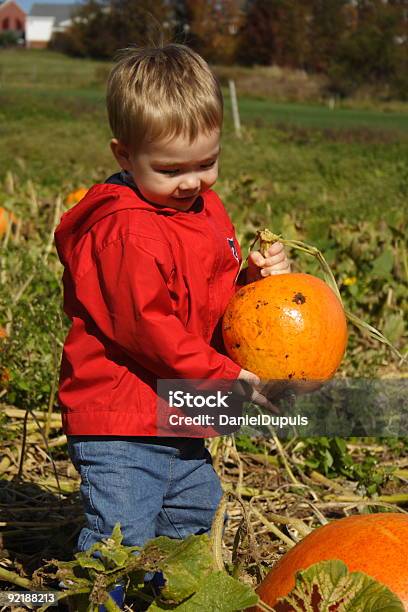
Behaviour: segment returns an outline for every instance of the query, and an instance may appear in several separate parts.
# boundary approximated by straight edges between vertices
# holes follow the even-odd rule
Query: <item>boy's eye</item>
[[[176,170],[158,170],[159,173],[171,175],[176,174],[181,171],[178,169],[174,169]],[[201,168],[209,168],[213,166],[216,162],[216,160],[213,161],[207,164],[201,166]]]

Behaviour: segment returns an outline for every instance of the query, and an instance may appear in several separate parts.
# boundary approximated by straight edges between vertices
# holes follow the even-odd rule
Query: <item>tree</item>
[[[175,13],[183,23],[183,31],[188,32],[185,42],[197,51],[208,61],[216,63],[231,64],[235,59],[236,49],[238,40],[236,35],[244,18],[244,14],[241,8],[242,0],[174,0]]]
[[[312,43],[311,38],[310,26],[311,22],[311,11],[310,0],[304,0],[302,3],[295,0],[289,0],[281,4],[279,30],[280,28],[280,44],[276,51],[275,63],[282,66],[304,69],[308,66],[311,47]]]
[[[311,10],[311,0],[252,0],[248,6],[247,19],[240,33],[241,42],[237,60],[244,64],[274,64],[296,68],[307,68],[311,42],[310,30]]]
[[[282,40],[281,28],[282,16],[281,12],[284,5],[284,0],[253,0],[249,5],[246,20],[239,33],[239,47],[237,51],[237,59],[241,64],[248,65],[269,65],[275,62],[279,56],[283,41]]]
[[[348,28],[348,20],[347,7],[350,6],[348,0],[311,0],[310,25],[310,39],[311,41],[309,59],[309,68],[314,71],[326,73],[338,46],[347,34]]]
[[[148,44],[151,36],[156,40],[165,24],[169,27],[170,12],[168,4],[162,0],[139,0],[136,2],[133,0],[110,0],[111,16],[111,27],[115,33],[115,38],[119,48],[124,48],[132,44]]]
[[[169,26],[169,8],[165,0],[140,0],[136,3],[132,0],[88,0],[76,12],[72,26],[64,33],[55,38],[52,46],[73,55],[84,56],[102,59],[112,59],[117,50],[135,44],[148,44],[152,36],[157,41],[166,22]]]
[[[357,27],[348,37],[344,38],[335,53],[329,72],[332,82],[332,87],[340,93],[346,95],[351,93],[361,84],[366,83],[376,86],[387,84],[396,85],[401,89],[400,95],[407,96],[407,78],[401,75],[407,74],[407,38],[403,36],[400,29],[404,22],[404,13],[406,9],[401,2],[389,2],[385,3],[381,0],[358,0],[356,7],[358,20]],[[403,67],[405,62],[405,72]]]

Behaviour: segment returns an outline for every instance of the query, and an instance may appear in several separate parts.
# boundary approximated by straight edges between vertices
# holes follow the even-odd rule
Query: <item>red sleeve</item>
[[[199,336],[187,331],[182,323],[174,314],[164,267],[157,257],[135,242],[128,240],[117,240],[103,249],[98,255],[96,264],[78,284],[77,297],[102,332],[112,341],[121,347],[134,360],[160,378],[167,379],[179,378],[192,379],[236,379],[241,368],[227,357],[217,352]]]

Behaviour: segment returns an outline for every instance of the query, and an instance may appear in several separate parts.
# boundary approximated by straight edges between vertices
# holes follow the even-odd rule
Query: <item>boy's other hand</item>
[[[259,251],[251,251],[248,258],[247,282],[250,283],[270,275],[282,274],[291,272],[291,267],[284,248],[283,244],[279,242],[276,242],[270,246],[267,253],[267,257],[263,257]]]
[[[262,389],[261,381],[257,375],[245,369],[241,369],[237,380],[243,381],[246,385],[248,389],[247,396],[249,401],[251,401],[260,406],[268,410],[277,414],[280,414],[278,407],[273,404],[261,393]]]

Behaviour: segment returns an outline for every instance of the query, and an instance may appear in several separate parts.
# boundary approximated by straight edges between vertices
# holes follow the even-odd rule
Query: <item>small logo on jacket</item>
[[[238,254],[237,252],[233,238],[227,238],[228,243],[231,249],[233,255],[238,262],[239,260]]]

